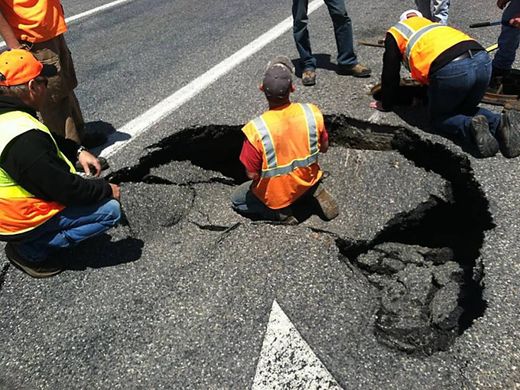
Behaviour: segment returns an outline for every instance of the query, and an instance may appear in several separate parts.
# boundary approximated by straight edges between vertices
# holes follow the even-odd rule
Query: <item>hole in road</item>
[[[377,340],[385,345],[407,353],[430,354],[449,348],[457,337],[470,327],[474,320],[485,313],[482,284],[483,268],[477,261],[483,241],[484,231],[493,228],[487,201],[473,175],[469,160],[464,156],[455,154],[441,145],[421,139],[408,129],[376,125],[339,115],[325,117],[332,147],[385,151],[395,150],[417,166],[442,176],[450,186],[452,197],[448,202],[434,198],[408,213],[398,215],[385,226],[372,242],[356,242],[354,238],[346,237],[337,241],[341,253],[360,269],[378,289],[380,303],[374,330]],[[207,180],[236,185],[247,180],[238,158],[244,138],[238,126],[215,125],[189,128],[172,135],[149,147],[148,153],[140,159],[138,164],[112,173],[109,179],[114,182],[142,182],[162,184],[175,184],[175,182],[150,174],[154,169],[177,161],[188,162],[205,170],[222,174],[225,178]]]

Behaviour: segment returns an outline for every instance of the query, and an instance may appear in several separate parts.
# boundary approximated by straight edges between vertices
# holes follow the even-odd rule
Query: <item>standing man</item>
[[[45,125],[37,120],[36,113],[45,102],[49,72],[30,52],[20,49],[14,49],[0,54],[0,241],[7,241],[5,252],[11,263],[33,277],[39,278],[52,276],[63,270],[50,262],[49,257],[52,251],[71,246],[105,231],[117,224],[121,215],[119,201],[120,191],[118,186],[101,179],[85,179],[76,174],[73,163],[77,159],[88,174],[92,165],[96,170],[95,175],[99,176],[100,168],[98,160],[90,153],[72,141],[53,135]]]
[[[447,25],[449,8],[450,4],[450,0],[415,0],[416,5],[419,11],[428,19],[432,21]]]
[[[291,103],[288,95],[296,89],[292,81],[292,65],[288,57],[278,57],[269,63],[264,75],[260,90],[264,92],[270,109],[244,126],[242,130],[246,136],[240,156],[240,160],[245,167],[247,176],[252,180],[241,184],[232,195],[233,208],[239,213],[259,216],[264,219],[281,221],[287,224],[298,223],[292,212],[291,205],[304,196],[313,196],[327,221],[335,218],[339,212],[336,202],[320,183],[323,174],[318,164],[318,155],[320,151],[324,153],[328,150],[328,136],[322,115],[316,105]]]
[[[0,33],[9,49],[21,48],[29,50],[42,63],[55,65],[58,70],[57,75],[49,78],[47,98],[41,107],[40,113],[45,125],[56,134],[74,141],[78,144],[87,144],[91,147],[104,143],[107,139],[100,134],[89,134],[89,139],[85,139],[83,116],[73,89],[78,85],[72,59],[63,35],[67,30],[62,6],[59,0],[36,0],[32,1],[22,0],[0,0]]]
[[[520,120],[518,112],[508,111],[501,115],[478,106],[486,90],[491,75],[491,59],[482,46],[466,34],[453,28],[432,22],[422,16],[418,10],[408,10],[401,15],[400,22],[389,29],[386,35],[382,77],[382,102],[371,102],[370,107],[389,111],[397,99],[399,91],[401,61],[405,64],[414,79],[428,86],[428,107],[431,122],[435,131],[442,134],[456,137],[474,144],[480,157],[489,157],[495,155],[501,146],[503,155],[510,158],[520,155]]]
[[[493,60],[492,81],[492,85],[499,85],[499,79],[507,75],[510,71],[512,67],[520,41],[520,30],[511,24],[520,13],[520,0],[497,0],[497,5],[500,9],[504,9],[502,16],[501,32],[498,39],[498,49]]]
[[[337,57],[338,68],[337,73],[344,75],[351,75],[355,77],[370,77],[371,71],[369,68],[361,64],[359,64],[353,46],[353,37],[351,20],[347,13],[344,0],[324,0],[327,7],[333,23],[338,54]],[[302,84],[306,86],[311,86],[316,84],[316,60],[312,54],[308,29],[308,0],[293,0],[292,12],[293,16],[293,36],[303,65]]]

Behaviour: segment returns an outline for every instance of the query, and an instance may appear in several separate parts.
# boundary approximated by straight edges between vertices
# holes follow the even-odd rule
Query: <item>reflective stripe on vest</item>
[[[260,136],[266,157],[267,168],[262,170],[260,174],[260,178],[268,178],[288,174],[298,168],[306,167],[316,162],[319,154],[318,141],[318,136],[316,119],[312,110],[307,104],[300,104],[304,112],[307,124],[308,136],[310,155],[300,159],[296,159],[285,165],[278,166],[276,156],[276,152],[272,138],[268,128],[264,120],[260,116],[252,121]]]
[[[15,182],[1,167],[0,170],[0,234],[5,235],[13,235],[23,233],[31,230],[45,222],[64,208],[64,206],[56,202],[51,202],[36,198],[29,192]],[[20,111],[13,111],[0,115],[0,156],[8,145],[13,139],[26,132],[34,129],[42,131],[49,135],[56,147],[56,152],[58,157],[67,163],[72,174],[76,172],[73,165],[63,154],[58,147],[48,128],[31,115]]]
[[[415,32],[408,40],[408,41],[404,55],[404,62],[407,69],[410,69],[410,55],[412,50],[414,46],[419,40],[422,37],[428,32],[436,28],[442,28],[446,26],[439,24],[435,23],[437,24],[432,24],[424,27]]]

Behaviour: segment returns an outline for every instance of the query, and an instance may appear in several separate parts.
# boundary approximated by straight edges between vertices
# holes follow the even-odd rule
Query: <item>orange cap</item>
[[[42,72],[43,66],[31,53],[26,50],[20,49],[11,49],[0,54],[0,86],[11,86],[24,84],[40,75]]]

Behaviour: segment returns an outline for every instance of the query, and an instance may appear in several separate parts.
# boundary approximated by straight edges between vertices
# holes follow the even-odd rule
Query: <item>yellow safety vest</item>
[[[36,197],[19,185],[0,167],[0,235],[13,235],[23,233],[31,230],[42,224],[62,210],[64,206],[56,202],[43,200]],[[37,129],[46,133],[49,135],[56,147],[57,156],[68,164],[71,173],[76,173],[74,166],[60,150],[48,128],[31,115],[21,111],[13,111],[0,115],[0,157],[8,144],[16,137],[30,130]]]
[[[406,68],[410,71],[413,78],[418,81],[424,84],[429,84],[429,73],[431,65],[438,56],[446,50],[461,42],[473,39],[464,33],[451,27],[436,23],[422,17],[412,17],[396,24],[388,30],[397,42],[399,49],[403,57],[403,62]]]

